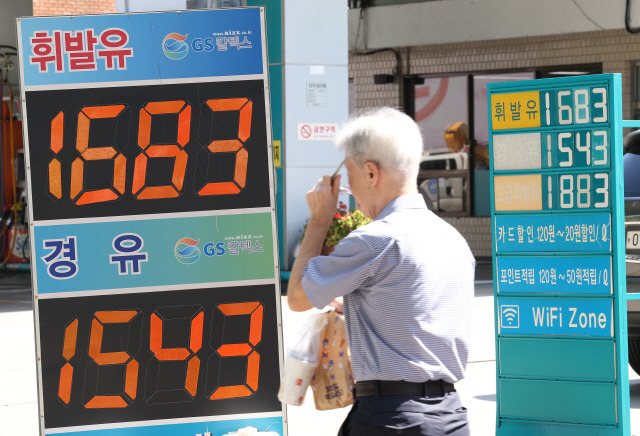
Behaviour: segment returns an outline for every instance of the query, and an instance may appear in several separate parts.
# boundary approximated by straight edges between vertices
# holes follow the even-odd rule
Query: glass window
[[[485,74],[473,76],[474,98],[474,137],[478,143],[488,145],[488,117],[487,94],[487,83],[527,80],[535,78],[535,74],[532,70],[531,72],[517,72],[502,74]]]
[[[461,121],[468,124],[468,84],[467,75],[462,76],[426,77],[423,84],[415,85],[415,99],[414,103],[415,113],[415,120],[422,130],[424,150],[430,152],[447,150],[444,134],[448,127],[454,123]]]

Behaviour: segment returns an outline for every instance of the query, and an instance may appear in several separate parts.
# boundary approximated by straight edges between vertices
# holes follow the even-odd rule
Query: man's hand
[[[306,199],[310,214],[310,220],[320,226],[324,225],[328,228],[336,211],[341,176],[339,175],[332,180],[331,176],[323,176],[306,195]]]
[[[338,175],[333,181],[331,176],[323,176],[306,195],[310,216],[300,248],[292,269],[287,289],[287,294],[289,307],[295,311],[304,311],[313,307],[307,298],[301,283],[303,272],[310,259],[320,254],[324,240],[332,219],[336,212],[340,179]]]
[[[332,301],[329,305],[335,308],[335,311],[340,314],[343,314],[343,297],[338,297]]]

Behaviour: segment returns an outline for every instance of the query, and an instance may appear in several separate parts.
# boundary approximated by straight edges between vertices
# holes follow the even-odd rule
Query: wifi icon
[[[519,328],[519,305],[503,305],[500,307],[501,319],[501,328]]]

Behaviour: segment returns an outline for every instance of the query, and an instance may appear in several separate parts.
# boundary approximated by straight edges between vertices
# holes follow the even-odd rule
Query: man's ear
[[[373,187],[377,186],[380,180],[381,173],[381,169],[379,165],[372,161],[366,161],[364,167],[366,174],[368,183]]]

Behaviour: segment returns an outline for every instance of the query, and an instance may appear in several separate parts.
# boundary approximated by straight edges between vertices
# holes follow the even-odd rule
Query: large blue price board
[[[264,8],[239,8],[231,9],[60,17],[33,17],[18,19],[32,258],[41,434],[113,436],[224,434],[254,431],[271,436],[286,436],[285,411],[277,397],[282,361],[282,344],[274,198],[274,190]]]
[[[497,435],[628,435],[630,431],[627,354],[622,165],[621,75],[610,74],[579,77],[488,84],[493,239],[493,250],[497,369]]]

